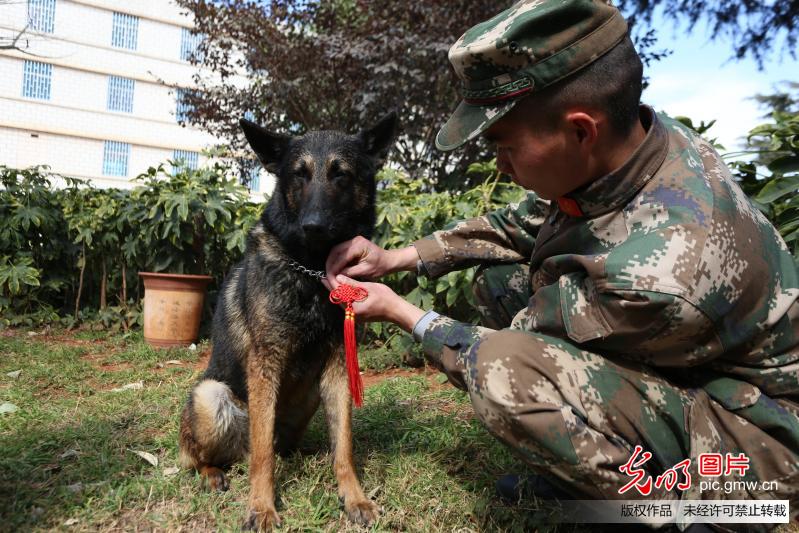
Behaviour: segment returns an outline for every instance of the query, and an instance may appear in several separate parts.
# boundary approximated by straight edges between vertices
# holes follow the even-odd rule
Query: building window
[[[136,50],[137,46],[137,38],[139,18],[135,16],[116,12],[113,15],[112,42],[112,46],[120,48],[124,48],[132,50]]]
[[[181,60],[186,61],[190,61],[193,56],[197,55],[197,59],[200,62],[202,58],[197,54],[197,50],[203,38],[202,34],[194,33],[189,28],[182,28],[181,45]]]
[[[133,99],[135,80],[114,76],[109,76],[108,86],[107,109],[111,111],[119,111],[131,113],[133,110]]]
[[[260,172],[261,166],[256,160],[241,160],[240,165],[241,170],[240,177],[240,183],[244,185],[254,192],[260,191]]]
[[[176,89],[176,120],[180,123],[186,123],[189,119],[189,113],[193,110],[193,106],[187,101],[187,98],[189,91],[185,89]]]
[[[198,168],[199,156],[198,152],[182,150],[174,150],[173,155],[173,161],[175,164],[173,167],[173,172],[177,172],[177,168],[182,164],[188,168],[193,170]]]
[[[27,5],[27,18],[29,27],[35,31],[47,33],[54,33],[55,5],[55,0],[28,0]]]
[[[131,144],[112,141],[105,141],[104,146],[103,169],[103,175],[116,176],[127,176],[128,172],[128,163],[130,156]]]
[[[35,61],[24,60],[23,84],[22,95],[26,97],[46,100],[50,99],[52,71],[52,65]]]

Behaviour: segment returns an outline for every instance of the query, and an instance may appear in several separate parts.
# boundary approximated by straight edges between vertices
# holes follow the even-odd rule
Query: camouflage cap
[[[452,150],[477,136],[511,109],[521,97],[538,91],[572,74],[594,61],[619,43],[627,33],[627,24],[619,11],[606,0],[522,0],[494,17],[471,28],[450,48],[449,59],[462,83],[463,100],[436,137],[436,146],[442,150]]]

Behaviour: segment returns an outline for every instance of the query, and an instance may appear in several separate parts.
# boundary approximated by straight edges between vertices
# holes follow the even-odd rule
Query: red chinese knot
[[[357,342],[355,338],[355,313],[353,307],[353,302],[366,300],[368,293],[364,288],[342,284],[330,293],[329,299],[332,304],[345,304],[344,334],[345,356],[350,390],[356,407],[362,406],[363,400],[363,385],[357,357]]]

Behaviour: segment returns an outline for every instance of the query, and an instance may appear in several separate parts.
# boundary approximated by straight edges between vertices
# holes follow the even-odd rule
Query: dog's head
[[[267,170],[276,175],[277,180],[272,197],[263,215],[263,221],[280,239],[289,250],[316,262],[323,260],[332,246],[358,235],[370,238],[373,230],[375,217],[375,175],[383,163],[394,138],[397,127],[396,113],[390,113],[371,128],[352,135],[337,131],[313,131],[301,136],[293,137],[272,133],[252,122],[242,119],[240,124],[250,145]]]

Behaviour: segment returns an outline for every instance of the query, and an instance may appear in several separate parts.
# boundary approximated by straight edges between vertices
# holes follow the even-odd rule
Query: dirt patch
[[[106,363],[100,364],[97,368],[104,371],[111,372],[116,372],[131,369],[135,367],[130,363],[125,362],[123,363]]]
[[[362,373],[362,377],[365,388],[381,383],[388,379],[399,377],[414,377],[421,376],[425,378],[428,383],[430,389],[435,390],[451,386],[447,382],[441,383],[438,381],[438,377],[441,373],[437,370],[431,367],[416,368],[418,369],[404,368],[394,368],[382,371],[367,370]]]
[[[205,347],[197,355],[198,359],[195,361],[191,361],[180,359],[172,359],[161,361],[155,364],[156,365],[151,369],[156,372],[161,372],[173,368],[189,368],[199,372],[203,371],[207,368],[211,353],[211,347]]]
[[[210,359],[211,353],[211,348],[210,346],[203,349],[198,355],[198,360],[194,364],[194,369],[200,371],[204,371],[207,367]]]

